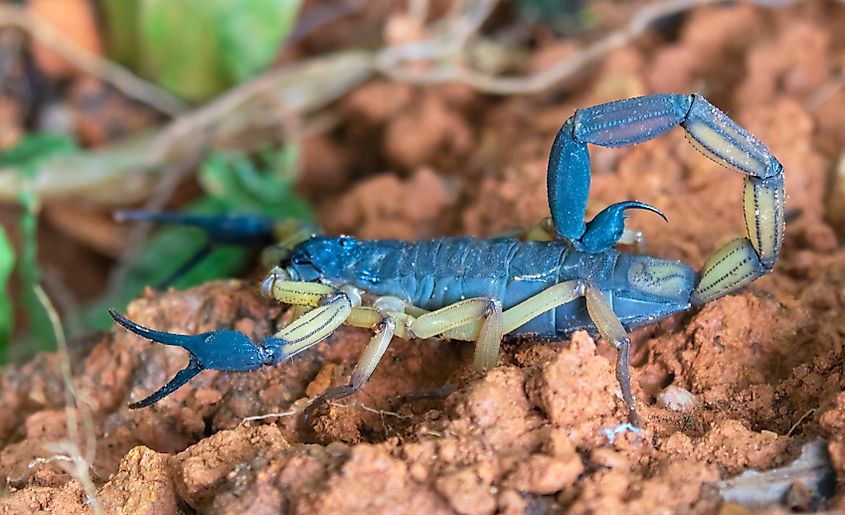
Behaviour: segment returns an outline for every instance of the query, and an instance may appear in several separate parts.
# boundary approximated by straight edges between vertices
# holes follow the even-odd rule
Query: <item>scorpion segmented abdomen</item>
[[[481,239],[473,238],[443,238],[413,242],[404,242],[393,240],[360,241],[358,254],[349,262],[346,270],[338,277],[329,277],[328,280],[351,283],[373,295],[395,296],[424,309],[436,309],[467,298],[486,297],[498,299],[507,307],[524,300],[528,295],[508,296],[508,286],[517,274],[519,280],[527,280],[528,276],[545,277],[541,280],[533,280],[540,289],[554,283],[565,247],[559,244],[544,242],[523,242],[510,238]]]

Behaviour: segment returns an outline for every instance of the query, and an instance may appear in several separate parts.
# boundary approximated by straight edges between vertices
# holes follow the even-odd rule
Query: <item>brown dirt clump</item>
[[[699,9],[682,19],[677,33],[652,36],[637,45],[615,50],[592,71],[578,78],[577,93],[487,98],[463,86],[420,88],[381,80],[365,85],[339,103],[342,130],[306,141],[304,191],[315,198],[326,231],[370,238],[421,238],[443,234],[493,235],[547,216],[545,172],[549,142],[573,109],[620,97],[666,90],[701,91],[764,141],[785,165],[790,218],[782,254],[773,272],[738,293],[634,333],[634,389],[644,423],[638,430],[626,425],[626,410],[614,373],[615,350],[581,332],[567,342],[507,342],[496,368],[483,375],[471,371],[472,346],[442,341],[394,341],[362,392],[326,406],[306,421],[301,412],[310,398],[345,382],[370,334],[345,327],[295,360],[248,374],[205,372],[151,408],[132,411],[125,406],[159,388],[187,363],[183,350],[150,343],[119,328],[105,334],[76,367],[75,386],[93,421],[97,450],[91,470],[98,501],[109,512],[296,513],[748,513],[744,507],[720,501],[717,483],[750,470],[765,471],[791,463],[808,441],[825,438],[839,485],[845,482],[845,316],[845,254],[823,212],[827,178],[845,138],[845,118],[831,100],[813,104],[813,93],[835,78],[845,43],[841,30],[845,6],[819,1],[773,10],[746,4]],[[678,129],[655,141],[623,149],[591,149],[593,169],[589,216],[614,201],[636,197],[667,212],[670,225],[648,214],[633,216],[629,225],[646,232],[648,254],[684,260],[699,268],[712,252],[745,231],[741,203],[742,179],[695,152]],[[45,355],[1,375],[0,462],[8,481],[0,511],[91,512],[83,485],[50,457],[52,444],[68,438],[62,385],[55,356]],[[231,327],[259,340],[275,331],[289,312],[261,298],[252,282],[219,281],[181,292],[147,293],[128,307],[127,317],[154,328],[190,334]],[[841,487],[827,509],[845,510]],[[572,52],[564,45],[548,54]]]

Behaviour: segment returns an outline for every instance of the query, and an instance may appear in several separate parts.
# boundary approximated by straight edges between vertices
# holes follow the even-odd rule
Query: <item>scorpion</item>
[[[257,343],[239,331],[218,330],[192,336],[147,329],[111,309],[110,315],[126,329],[153,341],[187,349],[190,361],[169,383],[129,408],[147,407],[175,391],[203,370],[248,371],[279,364],[319,343],[344,324],[374,331],[346,385],[330,388],[317,398],[320,403],[351,395],[365,385],[394,337],[409,339],[445,338],[475,342],[474,365],[479,372],[495,367],[503,338],[564,339],[580,329],[605,338],[617,349],[616,376],[632,423],[640,423],[631,384],[629,331],[730,294],[769,272],[779,256],[784,232],[784,168],[765,145],[699,94],[652,94],[579,109],[560,127],[551,149],[546,179],[551,216],[521,237],[449,237],[419,241],[361,240],[348,236],[320,236],[291,221],[272,221],[256,215],[197,216],[173,213],[134,212],[133,218],[198,226],[207,230],[211,238],[228,242],[264,242],[276,236],[278,260],[261,285],[263,295],[284,304],[299,306],[298,315],[286,327]],[[717,163],[744,174],[744,214],[747,236],[733,239],[707,259],[699,273],[683,262],[616,250],[618,243],[631,243],[634,231],[624,228],[628,210],[641,208],[665,217],[656,207],[634,200],[613,203],[585,222],[590,183],[590,161],[587,144],[615,147],[637,144],[661,135],[680,124],[692,145]]]

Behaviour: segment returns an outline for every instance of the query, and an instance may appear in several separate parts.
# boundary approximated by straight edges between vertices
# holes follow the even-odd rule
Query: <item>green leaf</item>
[[[127,67],[134,68],[138,66],[137,44],[138,38],[138,25],[137,21],[138,5],[138,0],[101,0],[100,5],[102,9],[105,26],[106,47],[111,58]]]
[[[0,167],[17,167],[36,166],[40,162],[59,154],[74,152],[79,149],[74,140],[66,136],[44,133],[26,134],[13,148],[0,154]],[[30,170],[24,174],[31,175],[35,172]]]
[[[228,79],[233,83],[237,83],[251,76],[271,63],[278,52],[280,45],[293,28],[302,0],[254,0],[245,3],[248,7],[234,10],[229,8],[219,10],[217,23],[222,51],[221,55]]]
[[[272,61],[292,26],[302,0],[141,0],[138,14],[139,49],[142,73],[177,95],[190,100],[199,101],[207,99],[266,68]]]
[[[139,14],[139,49],[142,73],[176,95],[191,100],[204,100],[226,88],[228,84],[218,65],[221,52],[214,28],[215,17],[213,11],[218,0],[199,2],[192,0],[146,0],[141,2]]]
[[[281,150],[267,151],[258,155],[258,166],[244,155],[218,153],[214,154],[206,161],[199,174],[200,183],[209,195],[220,200],[232,212],[241,211],[261,214],[273,218],[289,217],[310,220],[311,216],[309,205],[294,195],[292,189],[298,153],[294,147],[287,147]]]
[[[37,230],[39,206],[37,195],[31,187],[26,185],[27,181],[34,179],[34,165],[28,165],[20,171],[24,185],[20,190],[18,199],[23,209],[19,221],[19,230],[21,234],[23,243],[17,269],[21,284],[20,302],[27,317],[30,336],[27,342],[27,347],[34,347],[40,350],[49,350],[55,347],[54,335],[50,325],[48,315],[35,292],[35,287],[41,283],[41,275],[38,259]]]
[[[23,209],[19,222],[22,244],[21,254],[17,264],[17,271],[21,284],[21,303],[28,320],[30,350],[46,350],[55,348],[55,336],[51,328],[47,312],[35,293],[35,288],[40,284],[41,276],[38,260],[37,229],[39,207],[39,199],[34,186],[37,180],[37,171],[40,164],[53,156],[76,151],[77,147],[74,141],[66,136],[47,134],[30,134],[23,137],[17,145],[0,155],[0,167],[14,167],[17,185],[17,198]]]
[[[6,351],[13,333],[14,314],[13,307],[8,287],[8,283],[15,266],[15,258],[14,249],[4,229],[0,226],[0,363],[5,363],[6,359]]]

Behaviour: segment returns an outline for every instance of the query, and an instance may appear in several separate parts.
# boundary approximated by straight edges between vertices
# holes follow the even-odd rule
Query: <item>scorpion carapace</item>
[[[171,214],[135,214],[131,217],[201,226],[217,241],[264,241],[275,235],[277,262],[261,285],[263,294],[283,303],[299,306],[299,316],[277,333],[255,344],[241,332],[222,330],[191,336],[145,329],[112,310],[115,320],[133,332],[157,342],[183,347],[190,353],[189,365],[161,389],[129,407],[147,407],[176,390],[204,369],[247,371],[278,363],[320,342],[344,323],[375,332],[346,386],[329,389],[313,404],[346,396],[360,389],[372,373],[392,338],[449,338],[476,342],[474,364],[480,372],[495,366],[501,341],[506,335],[557,339],[581,329],[602,335],[618,349],[617,377],[632,420],[638,420],[631,388],[628,331],[733,292],[768,272],[778,258],[784,231],[783,167],[765,146],[700,95],[660,94],[612,102],[576,111],[564,124],[553,143],[548,170],[548,188],[551,216],[522,238],[447,238],[414,242],[392,240],[366,241],[348,237],[318,236],[289,221],[273,224],[247,216],[192,218]],[[590,182],[588,143],[612,147],[636,144],[658,136],[677,125],[684,127],[692,144],[715,161],[745,175],[744,210],[748,236],[731,241],[707,260],[700,274],[681,262],[643,255],[623,254],[614,249],[617,243],[632,241],[624,225],[627,209],[646,209],[663,216],[654,206],[630,200],[612,204],[586,223],[585,218]]]

